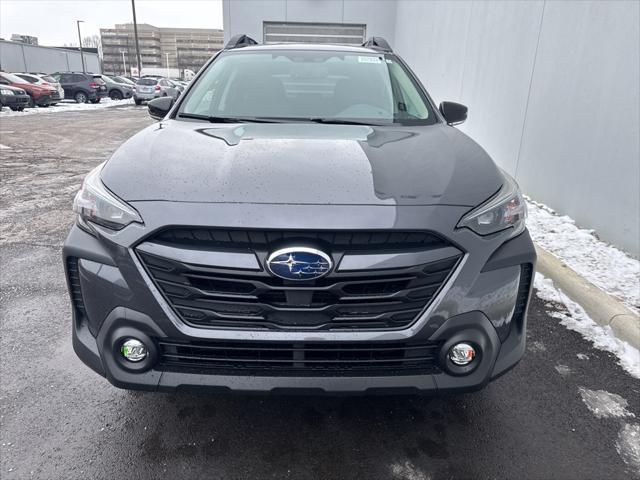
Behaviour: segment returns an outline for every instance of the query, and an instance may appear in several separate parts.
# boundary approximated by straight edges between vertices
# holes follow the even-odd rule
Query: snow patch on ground
[[[640,351],[627,343],[616,338],[610,327],[603,327],[594,322],[580,306],[555,287],[553,281],[536,272],[534,285],[538,297],[553,304],[547,312],[549,316],[559,319],[562,325],[581,334],[584,338],[592,342],[596,348],[610,352],[618,357],[620,365],[629,373],[636,378],[640,378]]]
[[[555,366],[555,370],[562,376],[569,376],[572,372],[569,366],[560,364]]]
[[[608,418],[631,417],[635,417],[635,415],[627,410],[628,401],[619,395],[602,390],[595,391],[580,387],[579,391],[583,401],[591,412],[598,418]]]
[[[64,101],[56,105],[45,108],[42,107],[28,108],[22,111],[13,111],[8,108],[3,108],[0,114],[0,118],[24,116],[24,115],[43,114],[47,114],[72,111],[88,111],[118,106],[134,105],[133,99],[116,100],[112,100],[109,98],[103,98],[100,103],[94,104],[91,103],[79,104],[73,101]]]
[[[529,213],[527,225],[534,242],[560,259],[580,275],[603,290],[619,299],[634,311],[640,312],[640,262],[618,249],[598,239],[593,231],[579,228],[571,217],[558,215],[551,208],[527,198]]]
[[[393,476],[396,478],[404,480],[429,480],[432,478],[430,476],[421,471],[416,467],[409,461],[407,461],[402,464],[398,463],[395,463],[390,466],[390,470]]]
[[[616,450],[625,463],[634,469],[640,475],[640,425],[630,424],[625,424],[620,431],[616,444]]]

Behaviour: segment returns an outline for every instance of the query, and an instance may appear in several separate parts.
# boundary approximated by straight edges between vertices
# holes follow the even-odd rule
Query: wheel
[[[48,108],[50,105],[51,104],[44,104],[40,105],[40,107]]]
[[[138,106],[142,104],[142,101],[138,99],[134,99],[135,104]]]
[[[101,99],[99,98],[95,99],[93,99],[89,101],[93,104],[96,104],[100,102]]]
[[[87,103],[88,98],[86,94],[84,92],[80,91],[75,94],[74,98],[77,103]]]
[[[123,98],[123,97],[122,93],[118,90],[114,90],[116,89],[113,90],[109,92],[109,97],[113,100],[122,100]]]
[[[20,109],[20,107],[14,106],[10,106],[10,109],[13,111],[19,111]]]

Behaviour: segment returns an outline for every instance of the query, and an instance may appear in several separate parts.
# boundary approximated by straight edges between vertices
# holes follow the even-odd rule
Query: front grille
[[[409,344],[393,342],[367,343],[331,343],[255,342],[204,342],[186,343],[161,339],[158,343],[159,349],[159,367],[164,370],[239,375],[339,376],[354,375],[401,375],[438,373],[437,355],[440,347],[438,343]]]
[[[175,312],[185,323],[202,328],[237,328],[267,330],[310,330],[401,329],[411,324],[437,294],[461,258],[457,255],[430,263],[391,270],[374,270],[343,272],[335,271],[323,278],[305,282],[293,282],[274,277],[264,270],[243,270],[196,265],[158,256],[138,250],[139,257],[156,285]],[[311,243],[336,256],[355,251],[363,253],[368,244],[369,252],[409,251],[419,248],[450,246],[438,237],[425,232],[301,232],[186,229],[163,232],[151,240],[160,244],[191,249],[207,247],[207,250],[252,252],[260,259],[266,258],[268,252],[281,247],[284,239],[289,246],[294,242]]]

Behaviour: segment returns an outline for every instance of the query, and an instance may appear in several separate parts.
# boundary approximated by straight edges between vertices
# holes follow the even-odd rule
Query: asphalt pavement
[[[85,174],[110,155],[125,138],[152,122],[144,107],[125,106],[97,110],[0,117],[0,157],[0,479],[161,479],[386,479],[429,480],[457,478],[616,479],[640,478],[640,460],[633,452],[633,434],[640,432],[640,383],[619,367],[614,356],[596,349],[576,333],[568,330],[549,314],[558,307],[534,298],[530,309],[527,353],[519,366],[477,393],[442,397],[331,397],[140,393],[119,390],[81,364],[71,347],[70,310],[61,261],[61,245],[73,219],[70,203]]]

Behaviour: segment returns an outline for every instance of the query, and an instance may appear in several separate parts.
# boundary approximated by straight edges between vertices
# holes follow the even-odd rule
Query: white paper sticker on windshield
[[[358,59],[359,63],[381,63],[382,61],[380,57],[366,56],[359,56]]]

